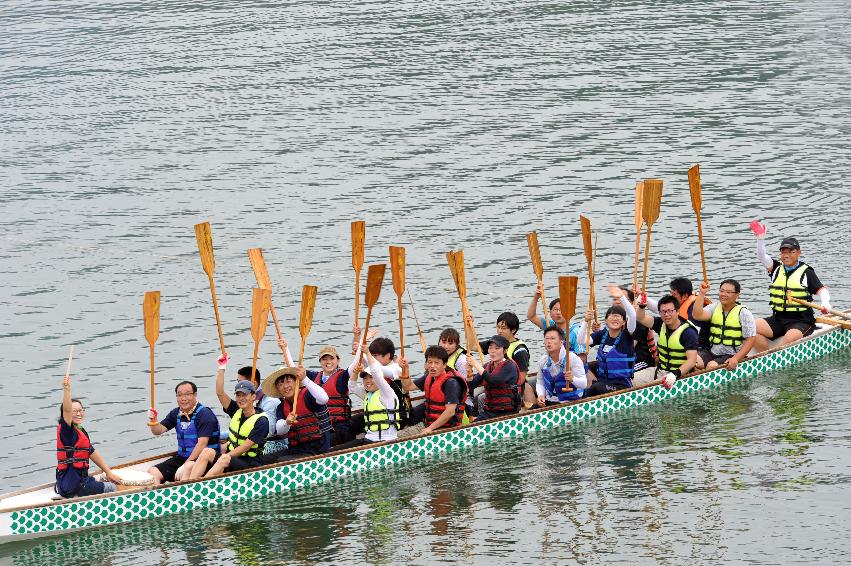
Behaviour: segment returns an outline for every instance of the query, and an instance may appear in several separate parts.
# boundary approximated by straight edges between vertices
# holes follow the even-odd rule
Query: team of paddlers
[[[152,407],[148,413],[150,431],[156,436],[175,429],[178,452],[148,470],[158,483],[210,476],[416,434],[426,434],[480,420],[504,417],[525,409],[564,403],[659,381],[664,388],[695,371],[725,367],[732,372],[751,350],[764,351],[775,338],[781,346],[810,334],[816,326],[812,309],[787,300],[787,295],[808,301],[818,294],[823,312],[830,308],[830,296],[810,266],[800,261],[801,249],[796,238],[785,238],[780,244],[780,260],[770,258],[765,249],[765,227],[755,220],[750,227],[757,238],[757,256],[769,275],[770,317],[757,320],[739,300],[740,283],[728,278],[719,284],[717,303],[707,298],[711,286],[703,281],[695,294],[690,279],[677,278],[670,282],[670,292],[655,301],[628,288],[611,285],[607,288],[612,302],[599,326],[590,310],[576,323],[563,318],[558,298],[549,304],[549,316],[542,318],[537,311],[543,289],[537,286],[525,317],[543,332],[544,349],[534,386],[528,380],[531,352],[517,335],[521,320],[510,311],[496,318],[496,335],[480,343],[488,358],[483,363],[462,347],[459,331],[449,327],[440,333],[438,344],[425,348],[425,374],[412,380],[406,358],[396,356],[394,343],[385,336],[363,341],[359,326],[353,327],[353,358],[347,367],[340,367],[341,357],[333,346],[322,347],[317,357],[320,369],[311,371],[292,363],[286,342],[278,340],[289,365],[262,378],[251,366],[238,369],[232,398],[224,386],[230,356],[219,356],[215,390],[223,411],[231,418],[224,434],[212,409],[198,402],[196,384],[184,380],[175,386],[177,406],[160,420]],[[66,374],[57,437],[56,492],[65,498],[114,491],[119,479],[94,448],[83,426],[83,404],[71,398],[70,377]],[[105,482],[89,476],[90,459],[105,472]],[[412,408],[408,392],[422,391],[425,402]],[[363,399],[363,413],[351,412],[351,395]],[[596,347],[596,360],[587,362],[587,349]]]

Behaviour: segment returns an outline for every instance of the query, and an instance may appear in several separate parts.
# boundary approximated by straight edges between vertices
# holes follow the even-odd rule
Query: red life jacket
[[[438,419],[446,408],[446,398],[442,388],[444,384],[450,379],[456,379],[461,387],[461,396],[459,402],[456,407],[454,416],[440,428],[446,428],[459,425],[462,421],[467,395],[467,386],[465,381],[452,369],[448,369],[435,379],[427,375],[424,387],[426,412],[425,413],[425,420],[426,426],[429,426]]]
[[[337,380],[344,370],[338,368],[328,379],[324,384],[322,382],[323,372],[319,371],[313,381],[317,384],[321,386],[329,396],[329,400],[327,406],[333,423],[336,423],[349,420],[351,412],[351,402],[348,393],[343,394],[337,390]]]
[[[517,383],[489,384],[486,379],[482,384],[485,389],[485,410],[490,413],[516,412],[519,408],[520,399],[518,385]],[[496,366],[490,360],[484,367],[484,369],[494,375],[500,372],[506,364],[511,363],[517,368],[516,364],[513,360],[505,359]]]
[[[316,414],[309,410],[305,401],[305,397],[308,393],[307,388],[301,388],[298,394],[297,407],[297,420],[295,424],[291,426],[288,432],[288,436],[289,446],[296,446],[315,441],[320,439],[321,435],[320,424]],[[292,411],[292,404],[289,398],[285,398],[282,402],[282,411],[285,419]]]
[[[89,469],[89,457],[94,451],[86,431],[81,427],[75,427],[78,433],[77,440],[73,446],[65,446],[62,442],[60,434],[61,424],[57,425],[56,444],[57,457],[58,463],[56,468],[60,471],[64,471],[71,467],[82,470]]]

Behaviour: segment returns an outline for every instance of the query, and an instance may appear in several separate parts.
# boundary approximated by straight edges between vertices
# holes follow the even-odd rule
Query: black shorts
[[[771,329],[773,339],[781,338],[790,330],[798,330],[802,332],[804,337],[809,335],[815,330],[815,321],[808,318],[794,318],[780,317],[773,315],[764,319]]]
[[[176,471],[185,463],[186,458],[176,455],[174,455],[168,459],[154,466],[160,472],[163,477],[164,481],[170,482],[174,482]]]
[[[706,367],[711,361],[715,361],[718,365],[722,365],[726,363],[733,355],[723,355],[717,356],[708,349],[698,349],[698,355]]]
[[[238,471],[262,466],[266,463],[264,459],[260,454],[254,458],[250,458],[242,456],[232,457],[226,471]],[[222,456],[219,453],[212,462],[215,463]]]

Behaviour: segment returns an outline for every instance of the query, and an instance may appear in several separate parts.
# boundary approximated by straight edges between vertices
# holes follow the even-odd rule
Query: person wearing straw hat
[[[800,261],[801,248],[797,239],[793,237],[784,238],[780,245],[780,260],[773,259],[766,253],[765,242],[766,227],[755,219],[749,226],[757,239],[757,255],[760,262],[767,271],[771,279],[769,290],[772,313],[770,317],[757,319],[756,324],[757,335],[755,347],[759,352],[769,349],[769,340],[780,339],[778,346],[783,346],[811,334],[815,328],[815,319],[811,308],[787,300],[787,292],[795,298],[811,302],[814,295],[818,295],[821,301],[822,313],[826,314],[831,307],[829,290],[822,283],[811,266]]]
[[[466,361],[474,370],[476,374],[467,386],[471,390],[483,383],[485,390],[485,402],[484,411],[480,411],[475,421],[479,421],[516,413],[520,406],[520,397],[519,370],[517,364],[512,360],[504,357],[509,345],[508,339],[498,334],[481,343],[482,349],[487,349],[489,360],[483,367],[469,352]]]
[[[399,431],[401,415],[399,409],[399,399],[389,380],[382,375],[381,365],[368,350],[365,354],[368,364],[360,374],[362,384],[358,384],[358,378],[355,374],[349,384],[349,389],[354,395],[363,399],[363,407],[365,436],[360,439],[354,439],[335,448],[340,449],[349,448],[375,442],[395,440]]]
[[[218,455],[211,446],[203,450],[195,466],[213,465],[203,477],[211,477],[226,471],[234,471],[247,469],[264,465],[263,448],[269,429],[269,422],[267,416],[255,406],[256,396],[256,388],[251,380],[238,380],[234,389],[235,400],[230,398],[224,391],[224,378],[229,356],[224,354],[218,358],[218,371],[216,377],[216,394],[225,411],[231,418],[228,430],[228,439],[225,452]]]
[[[171,410],[162,421],[156,422],[157,410],[152,408],[148,410],[149,425],[152,435],[159,436],[170,430],[175,429],[178,447],[177,453],[164,461],[151,467],[147,471],[157,483],[170,482],[180,479],[192,479],[201,477],[207,466],[195,468],[195,464],[203,450],[209,446],[218,454],[220,450],[219,440],[220,432],[218,420],[211,409],[198,402],[197,395],[197,387],[192,381],[182,381],[175,386],[177,407]],[[180,478],[176,477],[181,468]]]
[[[322,387],[308,378],[304,367],[288,367],[279,369],[267,376],[262,383],[265,395],[279,397],[281,401],[277,411],[275,427],[278,435],[287,436],[289,445],[287,449],[270,455],[267,460],[279,462],[324,453],[330,448],[331,421],[327,406],[329,399],[328,395]],[[296,380],[302,382],[296,395]]]

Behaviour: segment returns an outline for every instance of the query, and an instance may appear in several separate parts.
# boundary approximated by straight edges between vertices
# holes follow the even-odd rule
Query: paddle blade
[[[376,304],[379,297],[382,284],[386,268],[386,264],[373,264],[368,267],[367,280],[367,284],[365,300],[368,308],[372,308]]]
[[[660,179],[645,179],[643,183],[644,187],[643,216],[644,220],[648,225],[652,225],[658,219],[660,212],[663,181]]]
[[[464,254],[463,250],[458,250],[453,252],[453,256],[455,269],[455,280],[458,292],[460,297],[465,298],[466,296],[466,280],[465,275]]]
[[[538,280],[542,280],[543,276],[543,271],[541,255],[537,235],[534,231],[527,234],[527,241],[534,271]]]
[[[363,267],[365,251],[365,221],[353,221],[351,225],[352,257],[352,264],[355,271],[359,273]]]
[[[590,267],[593,260],[593,249],[590,219],[580,214],[580,216],[583,244],[587,263]]]
[[[144,294],[143,307],[144,331],[146,339],[151,347],[157,341],[159,332],[160,308],[160,291],[149,291]]]
[[[390,246],[389,250],[392,280],[393,287],[397,297],[401,297],[405,290],[405,247]]]
[[[577,301],[578,276],[561,276],[558,278],[559,284],[559,296],[562,315],[568,322],[575,314]]]
[[[215,262],[212,243],[210,222],[204,222],[194,225],[197,243],[199,249],[202,267],[205,272],[208,276],[212,277],[215,269]]]
[[[458,276],[455,255],[455,250],[446,252],[447,263],[449,267],[452,277],[457,289],[458,285]]]
[[[694,164],[688,171],[689,184],[693,209],[696,212],[700,212],[702,205],[702,199],[700,179],[699,164]]]
[[[257,281],[258,286],[262,289],[267,289],[271,291],[272,287],[270,278],[261,248],[248,249],[248,256]]]
[[[300,316],[299,329],[302,340],[304,342],[311,329],[315,305],[315,301],[317,292],[317,287],[307,285],[303,287],[301,311]]]
[[[644,189],[644,183],[640,181],[636,183],[635,208],[635,221],[636,231],[639,232],[643,223],[643,211]]]
[[[251,332],[254,339],[255,343],[259,343],[265,335],[271,301],[271,290],[260,288],[254,288],[252,296],[251,323]]]

